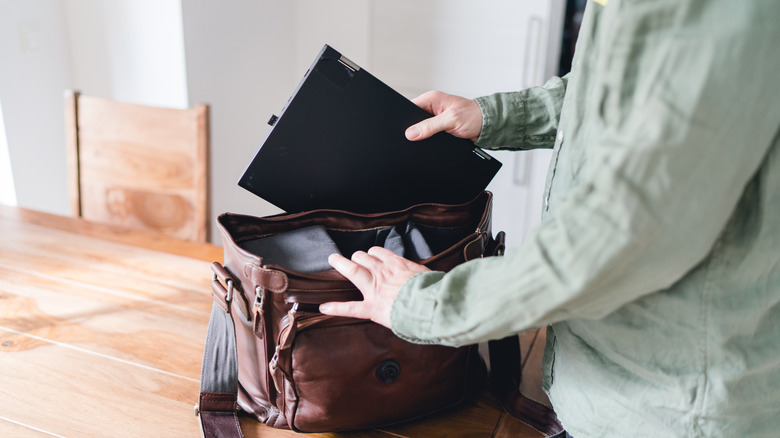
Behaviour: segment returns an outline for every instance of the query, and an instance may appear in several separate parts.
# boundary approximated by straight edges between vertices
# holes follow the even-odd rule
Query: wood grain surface
[[[201,105],[188,109],[175,109],[133,104],[82,95],[68,90],[65,94],[65,115],[68,163],[70,176],[71,211],[73,215],[95,221],[157,231],[188,240],[207,241],[208,227],[207,187],[208,164],[208,105]]]
[[[0,437],[199,437],[198,425],[193,410],[199,391],[200,366],[211,304],[209,262],[222,259],[219,246],[186,242],[155,234],[123,229],[0,205],[0,400]],[[307,434],[313,437],[540,437],[538,433],[504,415],[494,398],[486,390],[480,398],[432,417],[386,429],[336,434]],[[267,427],[250,418],[241,418],[246,437],[291,437],[299,434]]]

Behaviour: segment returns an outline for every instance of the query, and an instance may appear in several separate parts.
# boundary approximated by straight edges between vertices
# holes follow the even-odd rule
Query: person
[[[780,429],[780,119],[780,3],[775,0],[604,0],[587,4],[570,74],[537,87],[468,100],[434,91],[414,101],[435,116],[408,129],[409,140],[423,139],[440,130],[474,140],[481,147],[513,149],[554,148],[543,200],[543,222],[518,246],[504,256],[472,260],[446,273],[433,271],[379,248],[356,253],[350,259],[333,255],[329,263],[362,290],[364,301],[322,305],[322,313],[371,319],[390,328],[400,337],[413,342],[460,346],[549,325],[543,372],[544,387],[565,429],[575,437],[775,437]]]

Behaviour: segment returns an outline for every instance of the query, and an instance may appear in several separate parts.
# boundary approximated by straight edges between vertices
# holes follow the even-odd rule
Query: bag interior
[[[247,240],[238,243],[240,247],[263,258],[263,264],[275,265],[304,273],[314,273],[332,269],[327,260],[330,254],[339,253],[349,258],[356,251],[365,251],[374,246],[384,247],[403,257],[415,261],[427,259],[449,248],[473,232],[473,227],[468,226],[452,228],[441,228],[421,226],[410,221],[398,225],[357,231],[330,230],[320,225],[310,226],[274,235]]]

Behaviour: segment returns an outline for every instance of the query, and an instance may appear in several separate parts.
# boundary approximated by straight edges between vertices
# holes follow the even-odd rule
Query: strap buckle
[[[241,286],[224,266],[214,261],[212,264],[213,277],[212,278],[212,294],[215,301],[224,312],[229,313],[234,300],[237,300],[238,308],[245,317],[249,317],[246,301],[241,290]]]

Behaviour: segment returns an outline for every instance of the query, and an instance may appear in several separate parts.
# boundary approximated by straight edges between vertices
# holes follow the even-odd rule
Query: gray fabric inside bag
[[[322,226],[311,226],[275,235],[240,242],[239,246],[263,258],[263,263],[281,266],[304,273],[319,272],[332,269],[327,260],[330,254],[339,253],[349,258],[356,251],[361,250],[365,251],[374,246],[382,246],[410,260],[420,260],[431,257],[433,253],[419,229],[411,221],[401,225],[370,230],[350,231],[330,231]]]

